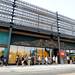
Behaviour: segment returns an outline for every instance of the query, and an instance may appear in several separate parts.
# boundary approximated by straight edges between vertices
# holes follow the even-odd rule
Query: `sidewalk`
[[[53,70],[57,71],[61,71],[65,70],[66,72],[67,68],[69,70],[73,69],[71,70],[75,70],[75,65],[73,64],[63,64],[59,65],[42,65],[28,66],[6,66],[0,67],[0,72],[12,72],[10,71],[17,72],[28,72],[41,71],[55,71]]]

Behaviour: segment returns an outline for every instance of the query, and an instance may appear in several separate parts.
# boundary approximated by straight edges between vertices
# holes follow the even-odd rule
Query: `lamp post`
[[[56,17],[57,23],[56,21],[57,25],[57,31],[58,43],[58,48],[60,51],[60,38],[59,27],[58,20],[59,20],[58,16],[58,12],[56,12]]]
[[[58,50],[60,53],[60,38],[59,27],[58,20],[59,20],[58,16],[58,12],[56,12],[56,18],[57,30],[57,34],[58,46]],[[61,65],[61,59],[59,54],[59,62]]]
[[[59,30],[60,26],[59,28],[59,24],[58,20],[59,22],[58,12],[56,12],[56,16],[57,22],[56,21],[57,25],[57,34],[58,46],[59,53],[62,52],[60,44],[60,34]],[[59,62],[60,64],[64,64],[63,56],[62,58],[60,54],[59,55]]]
[[[16,4],[16,0],[14,0],[12,6],[13,7],[12,10],[11,19],[9,31],[8,44],[8,49],[7,56],[6,65],[8,65],[9,55],[10,49],[11,37],[12,31],[12,27],[14,23],[13,24],[14,13],[16,5],[15,2]]]

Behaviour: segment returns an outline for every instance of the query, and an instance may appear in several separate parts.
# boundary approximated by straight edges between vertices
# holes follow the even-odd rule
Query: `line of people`
[[[58,60],[57,57],[53,56],[51,59],[51,57],[47,57],[46,55],[46,57],[34,56],[26,56],[28,55],[20,57],[21,56],[17,55],[16,60],[16,65],[39,65],[44,64],[42,65],[46,64],[50,64],[57,63],[55,64],[59,63],[56,61]]]
[[[47,56],[43,57],[42,55],[42,57],[38,56],[27,56],[27,55],[20,57],[22,56],[17,55],[16,58],[16,65],[39,65],[43,64],[41,65],[48,64],[58,64],[58,57],[57,56],[53,56],[51,57]],[[1,56],[0,59],[0,65],[6,65],[6,58],[3,56]],[[66,60],[69,65],[71,61],[72,64],[72,61],[67,55]]]
[[[39,65],[43,64],[41,65],[48,64],[59,64],[58,59],[59,59],[58,56],[54,56],[54,55],[51,57],[47,56],[43,57],[42,55],[42,57],[38,56],[26,56],[28,55],[20,57],[21,56],[17,55],[16,60],[16,65]],[[72,64],[73,62],[72,58],[68,56],[64,57],[66,58],[67,64]],[[64,58],[63,59],[64,61]],[[64,63],[65,65],[65,62]]]

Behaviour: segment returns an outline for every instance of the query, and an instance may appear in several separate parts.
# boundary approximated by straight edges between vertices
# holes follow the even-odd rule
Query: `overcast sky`
[[[61,14],[65,16],[69,17],[73,19],[75,19],[75,0],[22,0],[25,1],[38,6],[49,10],[54,12],[58,11],[60,15]]]

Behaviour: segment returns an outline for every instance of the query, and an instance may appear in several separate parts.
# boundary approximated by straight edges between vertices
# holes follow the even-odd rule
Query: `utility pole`
[[[8,45],[8,49],[7,56],[6,65],[8,65],[9,58],[10,48],[11,39],[12,29],[13,24],[14,25],[13,21],[15,8],[16,6],[15,2],[16,4],[16,0],[14,0],[13,4],[12,5],[13,8],[11,9],[13,10],[11,16],[12,17],[11,20],[10,25],[9,32]]]
[[[56,12],[56,16],[57,22],[56,21],[57,25],[57,30],[58,42],[58,48],[60,51],[60,36],[59,27],[58,20],[59,20],[58,16],[58,12]]]
[[[59,28],[59,24],[58,20],[59,20],[58,16],[58,12],[56,12],[56,18],[57,30],[57,35],[58,45],[58,49],[59,53],[61,48],[60,47],[60,37]],[[59,59],[58,57],[59,60],[60,65],[61,63],[61,59],[59,54]]]

